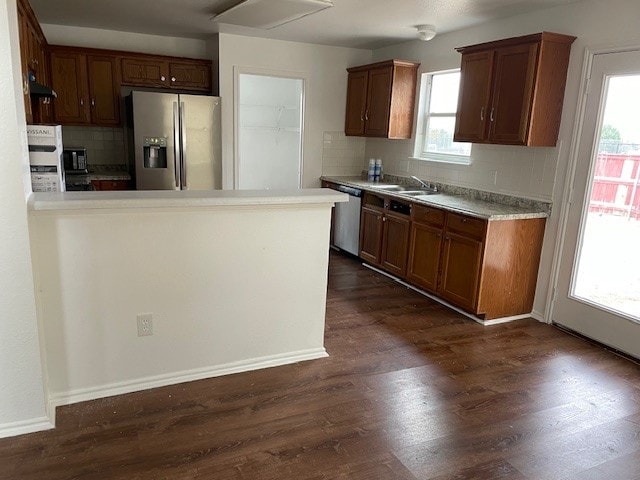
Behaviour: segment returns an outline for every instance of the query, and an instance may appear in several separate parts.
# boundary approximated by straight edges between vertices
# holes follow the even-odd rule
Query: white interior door
[[[640,121],[640,51],[594,54],[576,162],[573,188],[567,217],[557,283],[557,292],[552,312],[553,321],[640,359]]]
[[[236,189],[297,189],[301,187],[304,80],[300,78],[295,78],[244,73],[239,73],[237,80],[236,131]]]

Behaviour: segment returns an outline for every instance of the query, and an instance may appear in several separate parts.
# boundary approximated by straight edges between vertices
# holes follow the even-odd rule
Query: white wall
[[[52,405],[62,404],[163,385],[325,356],[324,328],[331,201],[302,205],[243,205],[239,206],[132,209],[68,212],[32,213],[33,255],[43,322]],[[152,312],[154,336],[137,337],[136,315]]]
[[[120,50],[134,52],[192,58],[210,58],[207,54],[207,44],[206,40],[135,33],[74,26],[68,26],[49,24],[40,24],[49,44],[93,48]]]
[[[49,427],[46,417],[36,315],[35,295],[32,275],[27,218],[26,196],[30,191],[24,108],[20,82],[21,77],[15,0],[0,0],[0,144],[2,148],[0,159],[2,174],[0,180],[0,392],[0,437]]]
[[[608,1],[589,0],[564,6],[491,22],[472,28],[439,36],[427,43],[416,41],[374,51],[374,59],[401,58],[421,62],[421,72],[456,68],[460,67],[460,56],[453,48],[482,42],[543,31],[549,31],[578,36],[572,49],[558,145],[554,148],[534,148],[503,146],[473,146],[474,165],[467,167],[449,167],[439,164],[407,161],[413,150],[413,143],[409,141],[368,140],[366,156],[383,157],[386,172],[420,176],[427,179],[474,188],[554,201],[553,213],[547,224],[534,310],[537,314],[542,315],[546,307],[552,260],[558,229],[559,215],[574,126],[585,47],[640,44],[640,30],[637,25],[640,14],[640,3],[636,0],[612,0]]]
[[[234,83],[234,66],[260,68],[302,74],[310,78],[305,87],[306,105],[303,146],[303,164],[302,187],[319,187],[319,178],[322,173],[323,132],[343,130],[345,109],[347,76],[346,67],[369,63],[371,59],[371,51],[338,47],[332,47],[226,34],[220,33],[219,37],[220,93],[223,100],[222,107],[223,163],[223,188],[228,189],[233,188],[234,182],[234,141],[233,137],[234,121],[233,103]]]

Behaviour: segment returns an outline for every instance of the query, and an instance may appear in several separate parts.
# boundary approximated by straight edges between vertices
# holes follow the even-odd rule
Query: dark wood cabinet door
[[[28,86],[28,75],[30,55],[29,48],[30,42],[28,22],[26,14],[23,10],[22,4],[19,1],[18,6],[18,15],[19,37],[21,59],[22,75],[22,80],[21,85],[23,92],[23,97],[25,108],[26,122],[29,124],[33,122],[31,98]]]
[[[437,293],[443,298],[451,303],[471,312],[475,311],[477,303],[483,245],[482,241],[455,234],[446,231],[443,249],[441,278]]]
[[[58,96],[54,101],[54,113],[55,121],[62,124],[84,124],[90,122],[88,83],[85,55],[62,52],[51,52],[51,64],[52,86]]]
[[[137,86],[160,87],[165,87],[169,86],[168,69],[168,64],[166,61],[153,59],[130,57],[122,59],[121,65],[122,69],[122,84]]]
[[[381,261],[381,266],[390,273],[402,278],[405,277],[406,271],[410,221],[395,215],[385,215],[383,218],[383,231]]]
[[[433,292],[437,291],[437,286],[441,252],[442,248],[442,228],[441,228],[415,222],[411,224],[409,247],[409,255],[407,269],[407,279],[418,286],[428,291]]]
[[[527,141],[527,136],[532,105],[538,47],[539,43],[530,43],[497,49],[495,53],[495,66],[492,97],[492,105],[490,113],[490,122],[489,137],[490,141],[502,144],[510,144],[525,145]]]
[[[462,142],[479,142],[486,139],[490,113],[489,105],[491,92],[491,79],[494,54],[493,50],[484,52],[462,54],[460,89],[458,99],[458,103],[454,135],[454,140]]]
[[[376,265],[380,265],[382,241],[383,219],[383,213],[377,210],[363,207],[361,211],[360,240],[360,256],[363,260]]]
[[[87,63],[90,93],[91,115],[92,124],[101,125],[116,126],[120,124],[120,97],[117,87],[119,84],[117,77],[117,66],[116,57],[110,56],[87,56]]]
[[[368,71],[359,71],[357,72],[349,73],[348,78],[345,125],[345,135],[363,135],[364,131],[367,96],[368,75]]]
[[[393,76],[393,66],[370,69],[368,77],[367,100],[367,108],[365,112],[365,134],[368,136],[379,136],[384,137],[388,136]]]
[[[169,64],[169,79],[171,87],[193,90],[211,91],[211,69],[210,65],[206,65],[193,62],[173,62]]]

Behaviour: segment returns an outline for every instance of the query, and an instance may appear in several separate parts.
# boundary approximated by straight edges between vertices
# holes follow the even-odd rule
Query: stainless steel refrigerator
[[[135,157],[136,189],[141,190],[212,190],[221,188],[221,132],[220,97],[134,91],[131,95]]]

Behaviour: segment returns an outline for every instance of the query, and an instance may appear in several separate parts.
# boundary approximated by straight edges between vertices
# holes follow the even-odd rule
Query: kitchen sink
[[[399,194],[413,197],[418,198],[422,196],[428,196],[433,195],[438,193],[437,191],[433,191],[424,189],[426,190],[419,190],[403,191],[399,192]]]
[[[378,189],[383,189],[386,191],[402,191],[406,190],[406,188],[400,185],[376,185],[375,188]]]

